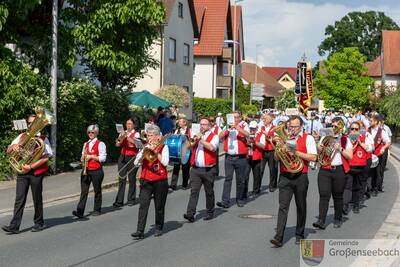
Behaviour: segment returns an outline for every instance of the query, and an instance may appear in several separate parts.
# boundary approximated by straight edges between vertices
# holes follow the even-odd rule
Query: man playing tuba
[[[31,186],[33,200],[35,213],[34,214],[34,225],[32,229],[32,233],[44,230],[43,209],[42,190],[44,174],[48,171],[48,160],[53,155],[49,141],[45,135],[39,132],[35,134],[43,141],[45,145],[41,158],[31,164],[26,164],[22,165],[22,174],[17,174],[16,193],[16,197],[14,207],[14,215],[9,225],[1,227],[3,230],[11,234],[18,234],[26,201],[29,186]],[[27,137],[28,133],[21,133],[17,138],[12,141],[11,145],[7,148],[7,153],[10,154],[21,149],[21,141]],[[28,116],[28,126],[31,126],[36,117],[35,113]]]

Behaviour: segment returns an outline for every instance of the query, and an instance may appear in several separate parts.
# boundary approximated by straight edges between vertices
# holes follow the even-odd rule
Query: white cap
[[[223,114],[220,112],[218,112],[218,116],[221,116]]]
[[[256,121],[251,121],[249,125],[249,128],[258,128],[258,125]]]

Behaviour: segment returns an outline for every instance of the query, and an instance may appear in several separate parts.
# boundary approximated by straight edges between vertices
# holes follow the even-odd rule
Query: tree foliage
[[[296,95],[294,89],[284,89],[279,97],[275,97],[275,108],[279,110],[283,111],[287,108],[295,108],[297,104],[296,99]]]
[[[400,104],[400,86],[399,88],[390,94],[386,96],[382,99],[381,100],[379,104],[379,112],[385,114],[386,116],[386,122],[390,125],[400,127],[400,114],[399,110]]]
[[[350,12],[339,21],[336,21],[334,25],[328,25],[325,30],[326,39],[321,43],[318,49],[320,56],[327,54],[330,55],[336,52],[340,51],[346,47],[357,47],[361,53],[367,57],[367,60],[371,61],[380,55],[381,47],[381,34],[383,30],[395,30],[399,29],[398,25],[389,17],[382,12],[370,11],[364,12],[355,12]]]
[[[184,88],[177,85],[169,85],[161,88],[154,94],[157,95],[157,96],[169,102],[172,106],[176,106],[180,108],[189,106],[189,102],[190,100],[188,92]]]
[[[347,105],[357,109],[363,108],[369,105],[370,91],[369,87],[372,85],[373,80],[365,75],[367,70],[365,66],[366,57],[359,52],[357,48],[344,48],[342,52],[336,52],[325,62],[321,70],[317,73],[315,83],[317,91],[317,95],[325,101],[325,106],[330,108],[341,109],[343,105]]]
[[[250,96],[251,88],[251,84],[245,85],[244,85],[242,80],[240,79],[239,79],[237,84],[236,95],[236,100],[237,106],[241,107],[240,106],[242,105],[251,103],[250,102]]]
[[[231,112],[232,110],[232,103],[230,100],[224,99],[215,99],[201,98],[195,97],[193,100],[193,110],[197,113],[198,117],[206,117],[215,116],[220,112],[224,115]]]

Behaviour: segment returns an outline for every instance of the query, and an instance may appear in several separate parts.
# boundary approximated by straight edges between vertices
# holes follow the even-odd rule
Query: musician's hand
[[[382,147],[379,152],[380,155],[384,154],[385,150],[385,149],[386,148]]]
[[[283,141],[277,136],[273,136],[272,139],[273,142],[277,144],[283,144]]]
[[[17,152],[20,150],[21,146],[18,144],[14,144],[12,145],[11,146],[11,150]]]
[[[32,170],[31,166],[27,164],[24,164],[22,167],[23,171],[26,173]]]
[[[334,144],[334,149],[338,151],[341,150],[341,144],[337,143]]]

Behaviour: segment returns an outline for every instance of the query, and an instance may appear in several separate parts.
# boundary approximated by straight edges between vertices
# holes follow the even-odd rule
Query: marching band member
[[[301,239],[304,239],[304,234],[306,218],[306,211],[307,205],[306,201],[309,182],[308,177],[308,165],[310,161],[315,161],[317,158],[317,150],[315,141],[313,137],[302,130],[304,122],[298,115],[289,117],[288,126],[290,136],[296,140],[297,147],[293,150],[289,150],[289,152],[297,156],[302,160],[304,165],[302,170],[297,173],[292,173],[286,168],[284,164],[280,163],[280,174],[278,187],[279,189],[279,211],[278,213],[276,235],[269,241],[277,247],[281,247],[284,235],[291,199],[294,194],[297,211],[296,238],[295,243],[299,244]]]
[[[214,117],[210,117],[210,119],[211,131],[218,136],[222,132],[222,128],[217,125]],[[215,151],[217,157],[216,170],[216,175],[218,178],[219,174],[219,143]]]
[[[261,191],[262,173],[261,167],[262,167],[263,150],[265,149],[266,139],[264,133],[258,130],[258,125],[256,121],[251,121],[249,125],[250,133],[249,137],[247,138],[248,148],[247,163],[248,163],[246,172],[246,176],[245,187],[243,194],[243,198],[246,199],[248,192],[248,186],[250,173],[252,170],[253,176],[253,189],[252,194],[255,196],[259,195]]]
[[[148,143],[144,149],[140,151],[135,160],[135,166],[142,165],[142,170],[140,176],[140,193],[139,200],[140,204],[138,217],[137,232],[130,234],[136,240],[144,238],[144,234],[149,206],[152,198],[154,199],[155,211],[155,236],[161,236],[164,223],[165,206],[168,193],[168,186],[167,167],[169,160],[169,151],[167,146],[160,142],[161,138],[160,128],[156,125],[152,125],[147,128],[146,134],[147,132]],[[145,154],[147,148],[154,152],[155,152],[156,158],[154,162],[148,160]]]
[[[90,125],[87,129],[89,139],[83,146],[81,160],[84,164],[84,169],[81,176],[81,192],[80,199],[77,206],[77,209],[72,212],[73,215],[79,218],[83,218],[90,185],[92,182],[94,191],[94,210],[92,213],[93,216],[97,216],[101,214],[102,198],[102,183],[104,176],[102,165],[106,160],[106,145],[101,141],[97,137],[99,130],[98,125]],[[85,170],[87,173],[85,176]]]
[[[387,133],[380,124],[381,118],[379,115],[373,115],[371,121],[371,126],[368,131],[372,135],[374,142],[374,149],[375,147],[374,153],[379,159],[379,163],[375,169],[372,173],[372,178],[371,182],[372,190],[372,196],[377,196],[378,191],[383,192],[384,167],[384,156],[385,151],[390,147],[391,141]]]
[[[135,158],[138,153],[138,150],[135,145],[135,140],[140,140],[141,136],[139,132],[135,130],[135,124],[134,119],[130,118],[126,120],[126,131],[121,133],[116,141],[116,146],[121,148],[120,155],[118,162],[119,186],[115,201],[113,204],[114,207],[122,207],[124,204],[124,199],[127,176],[128,177],[129,187],[127,199],[127,204],[130,206],[134,205],[136,201],[136,180],[137,168],[135,168],[134,163]]]
[[[187,164],[174,164],[173,171],[170,188],[174,190],[177,190],[177,186],[179,174],[180,169],[182,168],[182,186],[185,190],[189,188],[188,186],[188,182],[190,177],[190,162],[185,163]],[[186,135],[188,141],[191,137],[190,129],[187,126],[187,119],[185,118],[180,118],[178,122],[178,129],[174,131],[176,132],[174,134],[182,135]]]
[[[358,122],[360,126],[360,134],[362,134],[366,136],[366,140],[371,143],[371,151],[367,151],[367,162],[365,167],[363,170],[364,175],[361,176],[360,189],[360,204],[362,204],[363,203],[365,199],[369,199],[370,197],[370,192],[369,194],[370,188],[371,174],[372,156],[374,149],[374,141],[372,136],[367,130],[367,128],[363,120],[358,121]]]
[[[263,116],[263,126],[261,126],[260,130],[264,135],[266,139],[266,144],[264,149],[263,154],[261,169],[261,178],[263,176],[267,162],[268,162],[270,179],[269,186],[269,191],[274,192],[277,188],[278,165],[278,163],[274,155],[274,147],[271,142],[271,138],[275,135],[272,130],[275,126],[272,124],[273,118],[272,114],[266,113]]]
[[[194,222],[194,216],[195,214],[201,187],[203,184],[206,196],[206,204],[207,214],[204,220],[209,220],[213,218],[214,214],[215,197],[214,194],[214,182],[216,175],[216,166],[218,158],[215,152],[219,144],[219,136],[210,130],[210,124],[209,120],[204,118],[200,121],[201,133],[194,137],[196,142],[193,147],[190,161],[192,166],[191,173],[191,192],[186,214],[182,216],[190,222]]]
[[[246,158],[248,150],[246,138],[249,136],[249,129],[241,120],[241,113],[237,111],[233,112],[234,118],[234,124],[229,126],[231,128],[222,131],[219,137],[220,139],[224,140],[224,149],[226,153],[225,160],[225,179],[223,188],[222,201],[217,203],[217,206],[224,208],[229,208],[231,188],[232,187],[233,173],[236,172],[236,202],[239,207],[243,207],[244,205],[242,199],[245,183],[246,167],[247,165]]]
[[[335,129],[341,129],[344,124],[343,120],[339,117],[335,117],[332,121],[332,125],[335,133],[334,138],[338,138],[337,139],[333,146],[334,150],[334,154],[329,156],[332,158],[329,166],[321,166],[318,175],[318,186],[320,198],[319,203],[319,217],[318,221],[313,223],[313,226],[320,229],[326,229],[325,223],[328,210],[330,197],[332,196],[334,203],[334,228],[340,228],[342,223],[343,201],[343,195],[345,184],[346,175],[350,168],[348,161],[352,159],[353,155],[353,150],[351,142],[346,135],[340,135],[340,130],[335,131]],[[326,137],[323,137],[320,141],[321,144]],[[318,145],[319,151],[323,146]]]
[[[6,226],[2,226],[2,229],[6,232],[12,234],[18,234],[20,225],[22,220],[23,213],[29,188],[31,186],[33,202],[34,204],[34,225],[31,231],[36,232],[42,231],[44,228],[42,191],[43,191],[43,179],[44,175],[48,170],[48,159],[53,156],[52,151],[49,141],[45,135],[39,133],[39,138],[43,140],[45,144],[45,149],[40,159],[31,165],[26,165],[22,166],[26,174],[18,174],[16,180],[16,194],[14,206],[14,214],[10,224]],[[12,142],[7,151],[8,154],[12,153],[20,148],[20,143],[26,134],[27,133],[21,133]],[[37,115],[31,114],[28,118],[28,125],[31,125]]]
[[[353,200],[353,213],[359,213],[360,193],[361,185],[365,175],[364,171],[367,164],[368,155],[372,150],[373,144],[373,140],[365,135],[360,133],[361,126],[359,122],[352,122],[350,126],[350,139],[352,143],[353,149],[353,158],[349,161],[350,169],[346,179],[346,183],[343,197],[344,199],[343,212],[346,216],[349,212],[349,203],[352,198]],[[356,139],[352,140],[352,137],[359,137]]]

